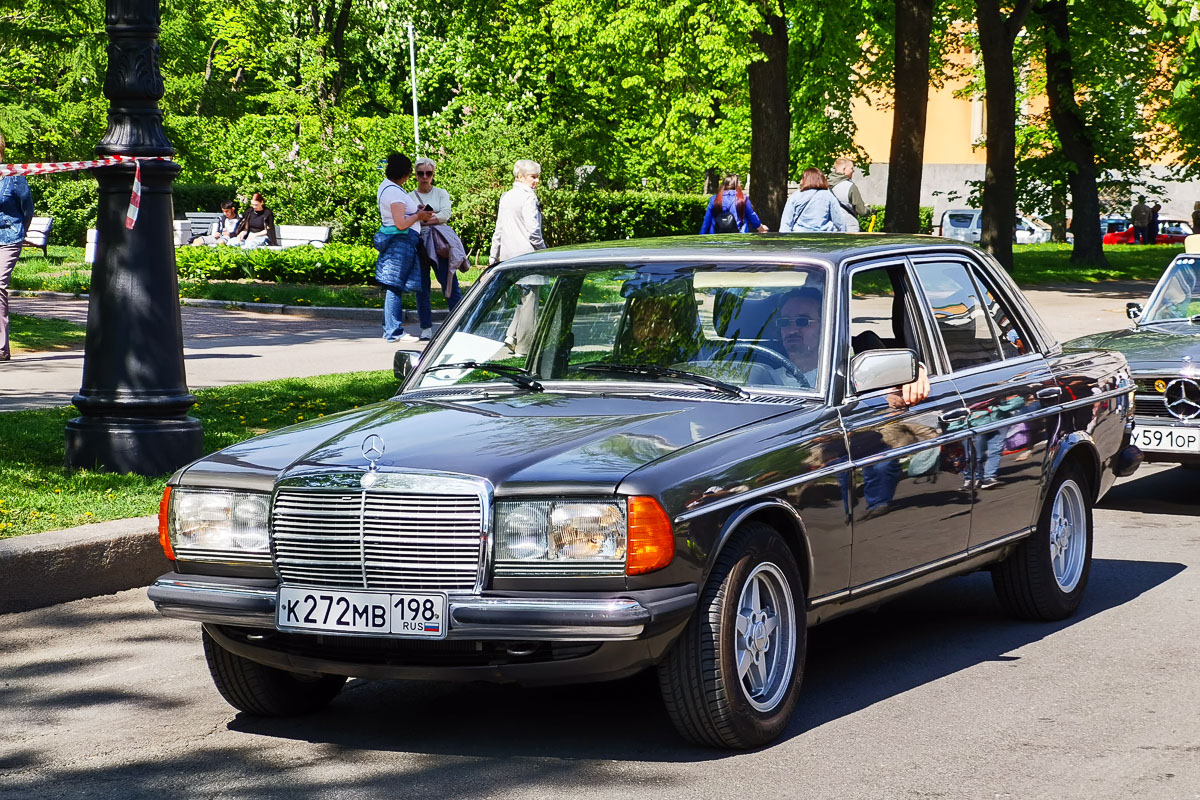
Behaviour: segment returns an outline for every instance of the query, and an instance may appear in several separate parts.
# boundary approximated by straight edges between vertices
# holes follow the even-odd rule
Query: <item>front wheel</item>
[[[346,680],[345,676],[323,675],[307,675],[289,672],[260,664],[225,650],[204,630],[203,635],[203,646],[210,673],[216,687],[229,704],[240,710],[257,716],[272,717],[294,716],[314,712],[327,706],[341,690]]]
[[[1020,618],[1035,620],[1061,620],[1073,614],[1081,602],[1090,572],[1093,538],[1092,502],[1088,483],[1079,464],[1070,461],[1060,469],[1048,492],[1034,532],[1023,540],[1008,558],[992,568],[993,583],[1001,603],[1009,613]]]
[[[682,736],[697,744],[742,750],[761,745],[777,737],[785,729],[797,702],[806,650],[806,625],[803,584],[792,553],[775,529],[755,522],[744,524],[722,551],[702,595],[697,611],[658,668],[660,687],[669,716]]]

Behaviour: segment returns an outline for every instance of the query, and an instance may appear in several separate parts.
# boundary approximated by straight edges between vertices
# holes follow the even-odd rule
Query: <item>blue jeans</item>
[[[977,480],[985,480],[997,476],[1003,452],[1007,429],[1001,428],[974,437],[976,465],[973,477]]]
[[[384,284],[385,296],[383,310],[383,339],[392,339],[400,336],[405,333],[403,326],[403,310],[401,301],[403,292],[399,288]]]
[[[902,477],[902,471],[898,459],[889,459],[862,468],[864,497],[868,510],[889,504],[893,498],[899,482]]]
[[[416,297],[420,328],[425,329],[432,327],[431,289],[432,285],[429,266],[432,266],[439,283],[444,289],[447,279],[451,281],[451,292],[447,300],[449,310],[453,310],[462,297],[457,278],[457,273],[449,269],[448,259],[439,258],[436,264],[430,265],[422,253],[421,271],[422,275],[422,290],[416,293]]]

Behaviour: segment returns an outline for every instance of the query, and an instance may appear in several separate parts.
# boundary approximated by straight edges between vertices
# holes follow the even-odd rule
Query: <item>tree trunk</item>
[[[896,0],[895,56],[894,61],[894,113],[888,171],[885,218],[885,231],[905,233],[920,233],[920,197],[927,116],[929,77],[929,46],[935,0]]]
[[[1013,242],[1016,213],[1015,121],[1016,113],[1016,87],[1014,71],[1013,50],[1016,36],[1023,26],[1033,0],[1018,0],[1011,14],[1006,17],[1001,10],[999,0],[977,0],[976,5],[977,24],[984,67],[986,91],[986,163],[982,201],[981,246],[995,257],[1005,269],[1011,270],[1013,265]]]
[[[1095,149],[1075,99],[1072,56],[1069,35],[1069,12],[1066,0],[1044,0],[1036,6],[1042,22],[1046,47],[1047,92],[1048,108],[1065,156],[1075,167],[1068,174],[1072,200],[1072,218],[1071,229],[1074,235],[1071,263],[1088,266],[1108,266],[1102,243]]]
[[[214,39],[209,49],[207,56],[203,80],[198,95],[195,111],[195,116],[201,116],[203,103],[207,89],[213,73],[215,54],[218,45],[221,40],[219,37]]]
[[[755,31],[751,39],[767,58],[749,65],[749,92],[751,99],[751,145],[750,182],[756,211],[765,224],[773,230],[778,229],[783,208],[786,201],[789,170],[789,146],[791,125],[788,86],[788,37],[787,24],[781,5],[773,2],[766,19],[767,32]]]

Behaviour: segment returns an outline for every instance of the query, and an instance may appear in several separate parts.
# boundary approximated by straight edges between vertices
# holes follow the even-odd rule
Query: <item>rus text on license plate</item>
[[[1132,432],[1131,443],[1144,450],[1153,451],[1186,452],[1200,453],[1200,427],[1194,428],[1187,428],[1156,426],[1146,426],[1138,425]]]
[[[360,592],[285,586],[281,586],[278,595],[276,622],[278,629],[346,633],[365,633],[387,636],[442,639],[446,636],[446,594],[425,592],[401,593]]]

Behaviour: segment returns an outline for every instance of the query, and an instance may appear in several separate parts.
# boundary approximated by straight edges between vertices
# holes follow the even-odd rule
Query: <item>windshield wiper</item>
[[[737,397],[748,397],[747,393],[735,385],[703,375],[683,370],[652,365],[648,365],[621,363],[612,364],[598,363],[583,365],[580,370],[592,372],[607,372],[684,380],[707,386]]]
[[[449,369],[465,369],[480,370],[494,373],[520,387],[533,392],[543,392],[544,388],[540,382],[530,376],[528,370],[520,367],[490,362],[477,362],[472,360],[429,366],[425,372]]]

